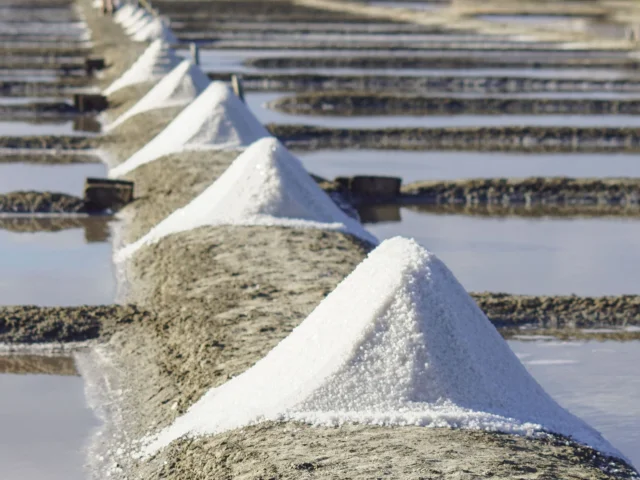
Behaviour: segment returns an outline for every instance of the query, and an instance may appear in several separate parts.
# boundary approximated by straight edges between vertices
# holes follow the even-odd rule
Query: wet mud
[[[153,317],[150,313],[132,305],[111,305],[107,306],[57,307],[17,306],[0,307],[0,344],[28,344],[51,343],[80,342],[100,338],[107,338],[124,325],[140,322],[151,322]]]
[[[391,150],[456,151],[548,152],[640,152],[640,137],[636,129],[604,127],[600,128],[584,127],[478,127],[458,128],[452,127],[430,128],[396,128],[342,129],[308,126],[269,124],[268,128],[272,134],[280,139],[288,148],[298,150],[327,149],[368,149]]]
[[[464,98],[424,97],[408,95],[358,94],[353,92],[345,94],[328,94],[324,93],[301,95],[279,99],[269,104],[270,108],[288,113],[300,115],[328,116],[409,115],[465,115],[469,114],[496,115],[512,114],[535,115],[607,115],[618,114],[633,115],[640,114],[640,101],[634,100],[570,99],[481,98]]]
[[[23,191],[18,191],[5,194],[0,194],[0,214],[13,214],[68,213],[87,213],[84,200],[68,194],[47,192]]]
[[[445,181],[428,181],[412,183],[402,187],[401,202],[445,205],[450,204],[464,204],[477,205],[486,204],[547,205],[552,204],[578,206],[613,206],[640,207],[640,179],[621,178],[617,179],[579,179],[563,177],[533,177],[521,179],[510,179],[506,178]]]

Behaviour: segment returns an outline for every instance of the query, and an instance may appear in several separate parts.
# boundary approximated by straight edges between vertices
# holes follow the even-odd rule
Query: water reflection
[[[640,342],[588,342],[584,343],[572,342],[544,342],[508,341],[510,346],[530,372],[549,394],[563,406],[586,421],[602,433],[605,437],[634,463],[636,467],[640,466],[640,379],[637,368],[640,361]]]
[[[98,305],[112,303],[115,295],[115,281],[112,262],[112,248],[104,231],[104,227],[90,222],[86,225],[52,232],[31,230],[33,224],[4,223],[15,230],[0,230],[0,251],[5,252],[0,258],[0,270],[4,273],[0,283],[0,305],[28,305],[51,306]],[[19,232],[17,228],[26,228]]]
[[[529,154],[513,152],[466,152],[351,150],[317,150],[305,152],[296,152],[307,170],[323,177],[331,179],[340,176],[369,175],[396,176],[401,177],[404,183],[431,180],[450,180],[464,178],[523,177],[540,176],[565,176],[577,178],[610,177],[640,177],[640,155],[626,154]],[[262,122],[264,118],[262,110],[256,110]]]
[[[85,462],[85,446],[93,429],[100,424],[85,402],[82,379],[76,375],[72,359],[17,357],[0,357],[0,463],[2,467],[2,478],[8,480],[70,480],[86,478],[83,466]]]
[[[59,165],[49,165],[29,163],[0,163],[0,194],[17,191],[47,191],[82,196],[86,177],[106,177],[107,170],[105,165],[97,163]]]

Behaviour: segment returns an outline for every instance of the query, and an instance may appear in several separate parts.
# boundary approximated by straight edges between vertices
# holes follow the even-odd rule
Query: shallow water
[[[639,77],[640,73],[635,70],[588,68],[487,68],[481,67],[453,69],[367,68],[259,68],[243,63],[250,59],[276,57],[305,58],[314,57],[373,56],[378,57],[382,55],[401,56],[442,57],[442,50],[416,52],[408,51],[392,51],[342,50],[338,51],[316,50],[298,50],[288,49],[284,54],[282,50],[251,50],[233,49],[204,50],[200,52],[201,68],[207,72],[260,73],[290,74],[343,75],[433,76],[474,77],[483,76],[542,78],[567,78],[611,80]],[[539,56],[540,60],[569,54],[572,59],[591,55],[578,52],[556,51],[558,52],[526,52],[527,58]],[[482,51],[475,54],[483,57],[504,60],[509,58],[518,59],[523,56],[523,52],[496,51]],[[466,57],[473,56],[474,52],[462,51],[447,51],[447,57]],[[185,57],[189,57],[189,52],[183,49],[180,54]],[[607,52],[606,57],[617,57],[617,54]]]
[[[0,163],[0,194],[15,191],[47,191],[82,196],[86,177],[106,177],[107,170],[105,165],[98,163],[63,165],[45,165],[22,163]]]
[[[453,115],[364,115],[360,116],[302,115],[290,114],[277,111],[268,108],[268,103],[289,95],[281,93],[250,92],[245,95],[246,103],[259,120],[263,123],[287,124],[291,125],[295,124],[335,128],[418,128],[451,127],[532,126],[603,127],[635,127],[640,126],[640,115],[542,115],[521,115],[517,114],[501,115],[473,115],[469,114]]]
[[[527,154],[492,152],[437,152],[362,150],[321,150],[308,152],[296,152],[307,170],[328,179],[332,179],[338,176],[371,175],[396,176],[402,178],[405,183],[428,180],[449,180],[463,178],[518,177],[541,176],[600,177],[640,177],[640,155],[604,154]]]
[[[20,121],[0,121],[0,136],[38,136],[42,135],[61,136],[91,136],[97,132],[88,131],[77,129],[82,123],[71,121],[46,121],[35,123]]]
[[[505,218],[476,217],[422,213],[402,207],[400,211],[401,222],[369,224],[366,228],[381,240],[399,235],[414,238],[421,244],[438,255],[448,266],[467,290],[539,295],[566,295],[570,294],[599,296],[603,295],[638,294],[640,289],[640,251],[637,246],[640,235],[640,219],[568,219],[546,218],[534,219],[509,217]]]
[[[83,381],[79,376],[47,374],[18,374],[4,373],[0,372],[0,461],[3,480],[70,480],[87,478],[83,468],[85,461],[85,446],[92,432],[100,423],[86,404],[83,388]]]
[[[564,407],[597,429],[616,447],[631,460],[636,467],[640,467],[640,387],[640,377],[637,366],[640,362],[640,342],[606,342],[508,341],[511,348],[519,357],[527,369],[554,399]]]
[[[0,229],[0,270],[3,274],[0,284],[0,305],[22,305],[59,306],[112,304],[115,294],[115,280],[112,262],[112,248],[107,235],[96,235],[95,225],[91,225],[94,230],[78,227],[55,232],[24,233],[10,230]],[[4,225],[13,225],[9,219],[0,218],[0,227]]]

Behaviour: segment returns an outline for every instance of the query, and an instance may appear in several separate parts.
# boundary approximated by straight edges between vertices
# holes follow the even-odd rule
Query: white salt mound
[[[183,59],[172,50],[169,45],[161,40],[158,40],[153,42],[130,68],[120,77],[113,82],[102,94],[108,96],[123,88],[138,84],[157,81],[173,70]]]
[[[125,33],[130,36],[135,34],[148,25],[153,21],[154,17],[152,15],[145,13],[139,20],[125,28]]]
[[[113,19],[116,23],[121,24],[139,10],[139,7],[137,7],[132,4],[128,3],[117,9],[113,16]],[[99,0],[100,4],[103,0]]]
[[[186,206],[177,210],[151,230],[146,236],[121,250],[116,256],[116,261],[123,261],[144,245],[155,243],[166,236],[204,226],[219,225],[236,225],[251,226],[258,225],[335,230],[354,235],[373,244],[378,244],[377,239],[364,229],[360,223],[346,215],[335,204],[308,174],[299,160],[295,157],[277,140],[273,137],[260,139],[243,152],[213,184]]]
[[[245,373],[208,392],[180,418],[154,438],[144,453],[152,453],[180,437],[215,434],[268,420],[306,422],[320,426],[333,426],[349,423],[395,426],[407,425],[477,429],[527,435],[548,431],[565,435],[608,454],[623,458],[599,433],[561,407],[536,383],[486,317],[444,264],[434,255],[411,240],[396,237],[382,243],[283,341]]]
[[[109,176],[113,178],[123,175],[142,165],[169,154],[187,150],[232,149],[246,147],[260,138],[270,136],[268,132],[239,98],[222,82],[212,82],[208,88],[181,112],[168,126],[146,145],[123,163],[109,172]]]
[[[148,15],[144,8],[136,8],[132,13],[132,14],[125,18],[120,22],[121,26],[125,29],[129,27]]]
[[[189,60],[184,60],[150,90],[144,97],[107,127],[107,131],[112,130],[133,116],[151,110],[183,106],[187,105],[205,90],[210,83],[208,76],[198,67]]]
[[[147,42],[160,39],[165,42],[173,44],[178,43],[178,40],[175,36],[165,20],[157,17],[153,19],[143,27],[136,31],[132,36],[132,40],[139,42]]]

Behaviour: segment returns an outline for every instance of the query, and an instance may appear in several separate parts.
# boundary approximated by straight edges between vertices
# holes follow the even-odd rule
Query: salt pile
[[[131,67],[120,77],[111,84],[103,93],[106,97],[123,88],[138,84],[157,81],[173,70],[183,59],[172,50],[169,45],[161,40],[157,40],[152,43]]]
[[[261,360],[243,374],[208,392],[180,418],[154,438],[144,452],[152,453],[184,435],[193,436],[215,434],[268,420],[306,422],[319,426],[334,426],[349,423],[395,426],[407,425],[480,429],[527,435],[548,431],[565,435],[608,454],[623,458],[599,433],[558,405],[532,378],[502,338],[444,264],[432,254],[411,240],[396,237],[382,243],[286,338]]]
[[[137,30],[132,36],[133,41],[144,42],[153,41],[159,39],[163,40],[165,42],[173,44],[178,43],[178,40],[175,36],[170,28],[167,24],[166,21],[160,18],[156,17]]]
[[[203,71],[189,60],[184,60],[150,90],[144,97],[107,127],[107,130],[112,130],[133,116],[148,111],[158,109],[183,106],[188,104],[204,91],[211,82]]]
[[[376,245],[378,241],[356,221],[345,214],[318,186],[305,170],[300,161],[294,156],[275,138],[263,138],[253,144],[235,160],[227,170],[208,188],[188,205],[176,211],[151,230],[146,236],[121,250],[116,256],[116,261],[123,261],[144,245],[155,243],[168,235],[205,226],[220,225],[240,225],[247,226],[260,225],[299,228],[312,228],[341,231],[355,236]]]
[[[143,8],[135,8],[133,12],[129,16],[125,16],[120,23],[123,28],[128,28],[148,15]]]
[[[178,115],[168,126],[146,145],[122,164],[110,171],[109,176],[113,178],[123,175],[142,165],[169,154],[189,150],[222,149],[232,149],[246,147],[260,138],[271,135],[254,116],[242,101],[222,82],[212,82],[210,86]]]
[[[139,20],[125,28],[125,33],[130,36],[134,35],[142,29],[153,21],[153,17],[145,12],[143,16],[141,16]]]
[[[117,9],[113,16],[113,19],[116,23],[121,24],[128,19],[140,9],[132,4],[128,3]],[[98,0],[101,7],[102,5],[102,0]]]

